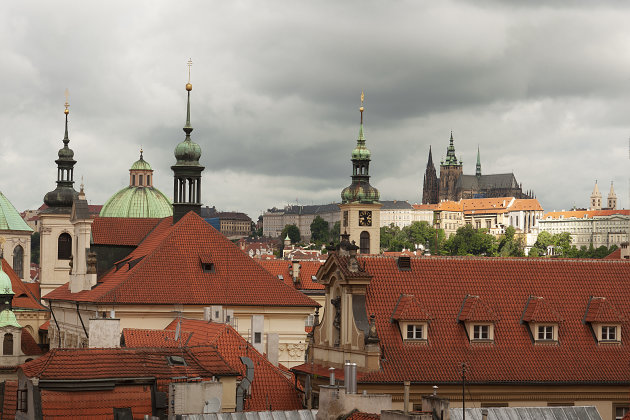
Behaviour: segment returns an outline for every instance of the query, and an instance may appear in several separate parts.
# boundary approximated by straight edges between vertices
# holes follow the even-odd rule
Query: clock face
[[[372,226],[372,212],[370,211],[359,211],[359,226]]]

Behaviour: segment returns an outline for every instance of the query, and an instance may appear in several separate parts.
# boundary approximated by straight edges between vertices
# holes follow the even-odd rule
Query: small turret
[[[591,203],[590,209],[588,210],[601,210],[602,206],[601,205],[602,196],[599,190],[597,181],[597,179],[592,193],[590,197]]]
[[[607,200],[607,206],[609,209],[616,210],[617,204],[617,197],[614,191],[613,184],[611,180],[611,185]]]

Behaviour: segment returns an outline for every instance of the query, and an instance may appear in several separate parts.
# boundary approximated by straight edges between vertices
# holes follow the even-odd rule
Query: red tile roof
[[[24,328],[22,328],[21,333],[21,349],[24,354],[30,356],[38,356],[44,353],[34,339],[30,333]]]
[[[77,380],[132,378],[146,378],[167,379],[175,377],[195,377],[210,378],[215,375],[220,376],[230,376],[237,373],[221,356],[214,348],[208,349],[203,364],[188,349],[172,348],[110,348],[106,349],[92,348],[78,348],[74,349],[53,349],[38,359],[25,363],[19,367],[28,378],[37,377],[41,380]],[[167,356],[179,356],[184,358],[187,366],[172,365],[167,361]]]
[[[96,217],[92,224],[92,244],[102,245],[137,246],[158,224],[163,219],[155,218],[116,218]]]
[[[39,330],[47,331],[50,325],[50,320],[47,320],[46,322],[42,324],[39,328]]]
[[[623,322],[624,320],[623,316],[619,313],[611,302],[605,297],[590,297],[584,317],[584,322]]]
[[[12,301],[12,306],[14,310],[26,310],[47,311],[47,308],[42,305],[36,297],[31,288],[17,276],[7,261],[3,257],[1,261],[3,271],[9,276],[14,294]]]
[[[380,419],[380,414],[376,414],[366,413],[354,410],[349,416],[345,417],[345,420],[376,420]]]
[[[2,411],[0,419],[14,419],[17,407],[17,397],[18,381],[6,380],[4,383],[4,396],[3,400]]]
[[[93,289],[75,293],[71,293],[67,284],[59,287],[47,295],[46,299],[85,302],[127,304],[182,304],[205,305],[272,306],[291,306],[314,307],[319,306],[316,302],[273,276],[197,215],[191,211],[173,226],[171,218],[162,219],[153,230],[125,260],[136,264],[127,263],[120,265],[119,269],[114,268],[102,277]],[[212,272],[205,272],[201,263],[201,257],[211,259],[214,265]]]
[[[417,300],[415,296],[402,294],[397,303],[391,318],[394,320],[415,321],[423,321],[430,320],[431,316],[427,313]]]
[[[464,296],[465,297],[458,315],[458,320],[462,322],[464,321],[493,322],[498,319],[496,314],[492,310],[479,296],[471,295]]]
[[[595,320],[608,320],[607,312],[594,311],[595,298],[587,313],[590,296],[604,296],[615,312],[627,319],[630,312],[630,265],[627,261],[562,259],[454,257],[411,257],[411,271],[399,271],[395,258],[376,256],[358,256],[359,266],[365,269],[362,275],[371,277],[366,293],[366,313],[376,315],[376,325],[383,356],[379,370],[370,372],[359,378],[360,382],[402,382],[406,380],[428,384],[461,382],[461,363],[465,362],[469,368],[466,380],[480,384],[513,383],[630,384],[630,354],[626,340],[630,340],[630,322],[621,323],[622,345],[600,345],[594,337],[590,325],[581,321],[585,318]],[[398,326],[389,321],[401,294],[415,295],[433,318],[427,331],[428,345],[419,346],[404,342]],[[528,326],[520,323],[527,300],[533,295],[541,297],[564,319],[558,329],[558,346],[540,346],[532,342]],[[496,317],[493,344],[480,346],[471,344],[462,325],[457,322],[466,295],[480,296]],[[308,366],[293,367],[294,371],[317,370],[318,374],[327,376],[327,366]],[[329,262],[343,261],[338,257]]]
[[[300,397],[295,388],[293,382],[288,379],[281,369],[274,366],[229,325],[198,320],[182,319],[179,327],[182,334],[181,342],[188,341],[191,350],[203,364],[205,359],[200,354],[197,345],[213,346],[222,355],[229,364],[239,371],[241,377],[245,372],[245,368],[240,359],[241,355],[251,358],[255,365],[254,378],[251,388],[251,397],[245,401],[245,411],[288,410],[302,409]],[[157,346],[163,343],[168,346],[174,342],[172,335],[179,321],[175,320],[168,326],[166,331],[124,329],[123,334],[125,345],[130,346],[142,346],[146,345]]]
[[[618,248],[602,259],[621,259],[621,248]]]
[[[112,390],[87,391],[54,391],[45,389],[41,390],[42,416],[47,419],[62,418],[113,418],[113,408],[127,407],[131,409],[134,419],[142,419],[146,415],[152,415],[151,392],[151,387],[147,385],[116,385]]]
[[[524,322],[561,322],[562,319],[559,313],[547,303],[543,297],[530,296],[527,301],[521,320]]]
[[[600,217],[616,215],[623,215],[627,216],[630,215],[630,210],[574,210],[570,211],[557,211],[549,212],[544,214],[543,219],[562,219],[579,218],[577,219]]]
[[[307,290],[323,290],[325,286],[312,280],[312,276],[316,276],[317,272],[323,263],[316,261],[300,261],[299,281],[297,287],[298,289]],[[289,270],[293,269],[291,261],[277,259],[271,260],[255,259],[255,261],[276,277],[282,275],[284,283],[292,287],[296,287]]]

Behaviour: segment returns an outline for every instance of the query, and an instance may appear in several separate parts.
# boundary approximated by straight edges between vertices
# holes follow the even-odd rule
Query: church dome
[[[102,208],[99,217],[106,217],[161,218],[172,216],[172,203],[162,192],[153,187],[135,187],[129,186],[119,191],[110,198]]]
[[[353,182],[351,185],[343,189],[341,194],[342,202],[345,203],[352,203],[356,202],[363,203],[369,203],[378,202],[380,197],[379,191],[368,183],[364,182]]]
[[[64,187],[58,186],[56,189],[47,193],[44,198],[44,202],[47,206],[52,207],[71,207],[74,199],[78,194],[78,192],[71,188]]]
[[[6,274],[2,268],[2,264],[0,261],[0,295],[14,294],[12,287],[11,281],[7,273]]]
[[[140,159],[133,163],[133,164],[130,169],[131,170],[150,170],[152,171],[151,165],[143,159],[142,153]]]
[[[0,313],[0,327],[12,326],[18,328],[22,328],[22,327],[18,322],[13,311],[9,310],[10,309],[6,309],[1,312]]]
[[[193,165],[199,165],[199,159],[201,156],[201,149],[199,145],[188,138],[181,142],[176,146],[174,154],[177,161],[176,166],[180,165],[184,165],[188,166]]]

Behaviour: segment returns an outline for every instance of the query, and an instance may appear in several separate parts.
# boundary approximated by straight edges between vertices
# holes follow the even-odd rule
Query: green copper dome
[[[353,203],[351,202],[369,203],[378,202],[380,198],[380,194],[379,191],[368,183],[357,182],[347,187],[342,190],[341,197],[343,203]]]
[[[140,159],[133,163],[133,164],[130,169],[131,170],[152,170],[151,166],[148,162],[143,159],[142,152],[140,158]]]
[[[21,217],[18,212],[8,199],[0,191],[0,230],[8,230],[25,231],[32,232],[32,230]]]
[[[358,138],[357,139],[357,146],[353,149],[351,158],[354,160],[370,160],[371,156],[371,152],[370,152],[365,145],[365,138],[363,132],[363,125],[361,124]]]
[[[162,218],[172,216],[172,203],[162,192],[153,187],[136,187],[130,186],[121,190],[112,196],[103,206],[99,215],[101,217],[121,217],[144,218]]]
[[[199,166],[199,159],[201,155],[201,149],[199,145],[193,141],[188,137],[183,141],[178,144],[175,149],[174,154],[177,161],[175,166],[183,165],[188,166]]]
[[[0,328],[8,326],[12,326],[18,328],[22,328],[22,327],[18,322],[13,311],[6,309],[1,312],[0,313]]]
[[[12,287],[11,281],[9,277],[2,269],[2,264],[0,261],[0,295],[14,294]]]

